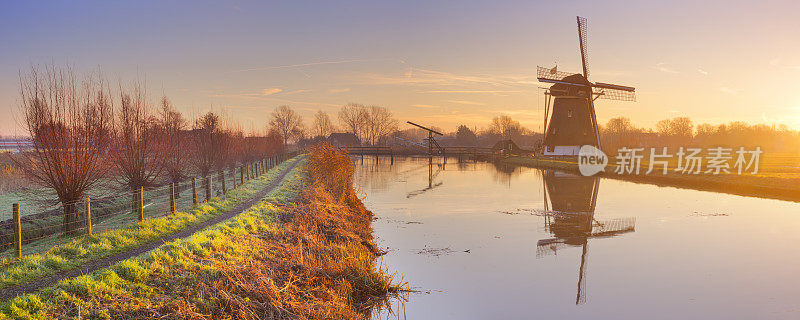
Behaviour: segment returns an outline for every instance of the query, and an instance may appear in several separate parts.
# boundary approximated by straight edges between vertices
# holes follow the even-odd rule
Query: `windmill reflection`
[[[599,184],[599,177],[587,177],[549,170],[543,170],[545,218],[545,229],[552,234],[553,238],[539,240],[537,244],[537,258],[556,253],[560,249],[580,246],[582,251],[578,277],[578,285],[576,299],[576,305],[585,302],[586,282],[585,274],[588,255],[588,242],[589,238],[611,237],[626,233],[635,231],[635,218],[614,219],[601,221],[595,220],[595,209]]]

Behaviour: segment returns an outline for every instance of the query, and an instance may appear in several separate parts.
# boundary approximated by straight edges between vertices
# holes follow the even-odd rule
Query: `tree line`
[[[677,117],[657,122],[655,128],[642,128],[634,126],[627,117],[617,117],[609,120],[605,126],[601,126],[601,141],[605,149],[611,153],[621,147],[659,147],[663,146],[670,147],[729,147],[733,148],[742,147],[752,148],[757,147],[774,152],[800,152],[800,132],[790,129],[784,124],[777,126],[771,126],[763,124],[749,124],[737,121],[715,125],[704,123],[695,125],[689,117]]]
[[[20,104],[21,122],[32,143],[32,149],[12,158],[33,185],[51,191],[64,208],[64,226],[72,226],[77,219],[76,204],[87,196],[89,191],[102,186],[130,191],[134,198],[139,190],[163,184],[179,183],[193,173],[207,178],[212,173],[234,168],[237,164],[249,162],[283,152],[285,147],[282,133],[272,129],[263,134],[253,133],[245,135],[237,123],[224,119],[220,114],[210,111],[191,121],[175,109],[168,97],[163,96],[154,104],[142,81],[120,83],[114,90],[99,72],[79,75],[70,68],[47,66],[43,68],[34,66],[29,72],[20,76]]]
[[[310,129],[305,127],[302,116],[287,105],[280,106],[273,111],[270,117],[270,126],[282,134],[285,145],[291,140],[305,144],[309,144],[315,141],[328,138],[330,134],[341,130],[352,134],[359,139],[360,144],[370,145],[385,144],[387,136],[398,129],[398,122],[388,108],[380,106],[367,106],[360,104],[352,103],[341,107],[338,113],[339,127],[334,123],[329,114],[321,110],[315,113]]]

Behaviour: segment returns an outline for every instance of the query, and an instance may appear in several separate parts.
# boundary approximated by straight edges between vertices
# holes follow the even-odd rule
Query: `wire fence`
[[[205,177],[192,177],[179,182],[124,192],[120,192],[111,196],[93,198],[89,197],[72,203],[60,204],[46,207],[34,213],[26,213],[24,208],[17,204],[12,207],[0,209],[0,259],[4,259],[44,253],[56,247],[94,234],[128,227],[146,219],[162,218],[178,211],[187,209],[216,197],[225,197],[229,191],[238,188],[246,182],[263,174],[284,161],[297,155],[296,151],[269,157],[217,172]]]

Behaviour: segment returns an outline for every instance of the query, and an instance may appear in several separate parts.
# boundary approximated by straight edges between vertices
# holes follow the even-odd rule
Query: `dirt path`
[[[115,254],[96,260],[91,261],[79,267],[72,269],[63,271],[25,283],[4,288],[0,292],[0,301],[4,301],[26,293],[32,293],[41,289],[52,285],[63,279],[72,278],[106,268],[118,262],[143,254],[171,241],[188,237],[210,226],[217,224],[235,216],[258,203],[263,198],[280,184],[288,173],[296,167],[300,161],[298,160],[285,170],[268,186],[263,190],[259,192],[251,199],[238,205],[229,211],[214,217],[201,223],[162,237],[141,245],[128,251]]]

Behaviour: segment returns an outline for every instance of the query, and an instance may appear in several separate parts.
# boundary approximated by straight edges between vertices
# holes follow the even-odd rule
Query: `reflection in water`
[[[491,171],[494,180],[504,185],[510,185],[512,178],[519,176],[522,172],[523,167],[507,164],[496,162],[492,162],[491,166],[495,169]]]
[[[428,159],[428,184],[425,188],[409,192],[406,197],[409,198],[416,196],[440,186],[444,183],[442,182],[438,182],[434,183],[434,181],[439,174],[443,171],[445,167],[445,163],[440,164],[438,163],[434,164],[433,160],[430,156]],[[434,166],[436,168],[434,171]]]
[[[635,231],[635,218],[614,219],[600,222],[594,217],[600,178],[594,177],[587,177],[549,170],[543,170],[545,222],[545,229],[555,237],[537,241],[537,257],[554,254],[561,248],[572,246],[578,246],[582,247],[581,259],[578,276],[578,285],[576,299],[576,305],[585,302],[586,281],[585,276],[586,261],[588,253],[588,238],[610,237],[629,232]]]
[[[477,319],[713,319],[799,318],[800,282],[796,266],[800,263],[800,232],[800,204],[585,177],[535,169],[497,166],[483,162],[459,162],[451,157],[445,165],[441,158],[396,157],[393,165],[388,158],[367,157],[355,160],[355,182],[366,194],[362,201],[375,215],[373,226],[376,245],[389,252],[376,261],[409,282],[411,288],[420,292],[409,294],[407,299],[389,300],[393,312],[376,307],[372,318],[383,319]],[[408,193],[431,186],[429,190],[408,198]],[[425,254],[433,249],[446,253],[439,255]]]

